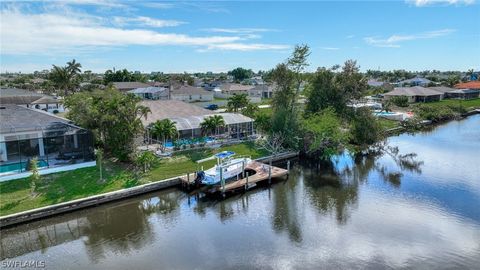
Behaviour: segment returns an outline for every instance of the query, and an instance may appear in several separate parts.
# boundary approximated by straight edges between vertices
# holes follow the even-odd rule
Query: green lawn
[[[438,106],[455,105],[460,105],[464,106],[467,110],[470,110],[480,108],[480,98],[476,98],[478,99],[464,100],[462,100],[448,99],[436,102],[424,103],[426,104],[434,106]],[[415,105],[414,103],[413,107]]]
[[[144,175],[136,177],[133,172],[133,166],[121,165],[106,161],[104,173],[105,182],[99,182],[99,172],[97,167],[84,168],[71,171],[42,176],[42,182],[39,187],[39,193],[36,197],[31,196],[28,179],[13,180],[0,183],[0,216],[63,202],[112,191],[134,186],[150,182],[158,181],[198,170],[203,165],[205,169],[212,167],[215,163],[215,159],[198,165],[195,161],[208,157],[215,153],[226,150],[234,151],[239,155],[248,155],[253,158],[257,158],[268,154],[266,151],[255,146],[254,143],[244,143],[211,150],[192,150],[186,151],[169,158],[160,160],[151,171]]]
[[[189,150],[176,155],[169,159],[164,159],[142,179],[149,182],[169,178],[198,170],[200,170],[202,165],[206,169],[215,165],[216,160],[212,160],[201,163],[196,163],[197,160],[203,159],[211,156],[215,153],[227,150],[233,151],[238,155],[244,155],[251,156],[253,159],[268,155],[267,151],[260,149],[250,142],[235,145],[227,146],[217,149],[193,150]]]
[[[85,168],[42,176],[42,181],[38,188],[38,195],[33,197],[30,193],[29,178],[0,182],[0,216],[6,215],[26,210],[54,204],[120,189],[124,186],[126,181],[121,178],[127,176],[123,167],[112,163],[108,162],[105,164],[104,177],[104,182],[99,182],[99,170],[95,167]]]
[[[400,126],[400,123],[397,121],[387,119],[380,117],[378,117],[377,120],[382,128],[385,130],[393,128]]]

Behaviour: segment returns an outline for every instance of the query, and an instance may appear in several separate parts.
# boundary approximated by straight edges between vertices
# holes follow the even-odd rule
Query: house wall
[[[173,94],[172,92],[171,97],[171,99],[175,100],[179,100],[187,102],[202,101],[212,101],[214,95],[209,93],[210,94],[195,94],[191,95],[183,94]]]

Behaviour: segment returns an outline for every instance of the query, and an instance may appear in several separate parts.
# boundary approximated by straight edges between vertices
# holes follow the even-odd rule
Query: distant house
[[[371,87],[378,88],[384,88],[386,90],[393,90],[393,86],[390,83],[376,80],[377,79],[370,79],[367,81],[367,85]]]
[[[254,88],[249,89],[249,96],[252,97],[268,98],[272,98],[274,90],[274,87],[270,86],[272,85],[264,84],[258,84],[253,87]]]
[[[139,82],[113,82],[113,86],[118,90],[120,91],[124,91],[124,92],[139,88],[144,88],[152,86],[150,85],[145,83]]]
[[[412,86],[420,86],[427,87],[432,81],[428,79],[419,77],[415,77],[415,78],[405,80],[398,82],[398,85],[401,86],[407,85]]]
[[[375,79],[369,79],[367,82],[368,85],[372,87],[380,87],[384,85],[386,83],[382,81],[378,81]]]
[[[28,108],[33,107],[31,108],[39,109],[50,112],[64,112],[63,100],[59,98],[23,89],[15,88],[0,88],[0,104],[14,104],[24,106]]]
[[[141,105],[148,107],[151,111],[146,118],[142,118],[142,122],[147,132],[146,136],[149,137],[149,131],[148,127],[153,123],[159,120],[168,119],[172,120],[174,122],[179,133],[179,138],[183,139],[203,137],[206,134],[201,130],[200,123],[207,117],[214,115],[221,115],[224,119],[225,123],[225,127],[219,128],[219,134],[231,138],[243,138],[254,134],[254,128],[253,124],[254,120],[239,113],[226,113],[212,114],[212,111],[184,102],[177,100],[168,100],[146,101],[141,101]]]
[[[47,113],[43,111],[12,104],[1,104],[0,109],[0,181],[4,180],[2,176],[23,172],[25,171],[28,161],[34,157],[38,157],[40,169],[55,168],[67,165],[76,165],[94,160],[93,147],[93,138],[90,132],[72,124],[69,120]],[[73,169],[78,167],[73,166]]]
[[[480,94],[480,90],[478,89],[457,89],[453,91],[447,93],[447,97],[449,98],[456,99],[472,99],[479,98]]]
[[[179,85],[181,86],[176,85],[178,86],[173,86],[170,90],[170,99],[174,100],[178,100],[187,102],[204,101],[212,101],[214,98],[214,94],[213,92],[204,90],[203,88],[190,86],[188,85]]]
[[[409,102],[413,103],[414,102],[424,102],[439,101],[443,99],[443,93],[427,88],[419,86],[412,87],[398,87],[391,91],[384,94],[384,98],[387,100],[395,96],[403,96],[407,97]]]
[[[160,99],[165,100],[169,99],[169,90],[165,88],[161,87],[148,87],[144,88],[139,88],[127,91],[129,92],[127,93],[131,93],[143,99],[157,100]]]
[[[480,81],[471,81],[467,82],[461,83],[455,85],[455,88],[458,89],[471,89],[480,90]]]
[[[225,83],[227,84],[222,84],[220,87],[221,92],[224,94],[231,95],[242,94],[246,94],[248,95],[250,90],[254,88],[254,86],[252,85],[246,85],[235,83]]]

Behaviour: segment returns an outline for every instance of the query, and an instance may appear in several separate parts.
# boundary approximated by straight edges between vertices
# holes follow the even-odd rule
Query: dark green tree
[[[227,109],[232,112],[238,112],[240,108],[246,107],[249,103],[248,97],[247,94],[238,94],[236,95],[232,95],[232,96],[228,98],[227,105]]]
[[[121,160],[128,160],[133,150],[133,144],[135,137],[144,130],[141,118],[146,118],[148,113],[150,112],[149,108],[139,104],[140,99],[132,94],[124,94],[115,89],[110,87],[102,91],[98,90],[91,92],[82,92],[76,93],[66,98],[65,105],[69,110],[67,117],[82,127],[92,130],[98,143],[102,146],[104,150],[112,154]]]
[[[245,69],[241,67],[239,67],[237,68],[232,70],[228,72],[228,76],[229,75],[233,76],[235,81],[240,82],[244,80],[252,77],[254,73],[253,72],[251,69]]]

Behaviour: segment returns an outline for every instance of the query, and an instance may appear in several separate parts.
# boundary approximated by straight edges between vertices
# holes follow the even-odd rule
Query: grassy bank
[[[434,107],[453,106],[461,106],[465,108],[467,110],[480,109],[480,98],[476,98],[478,99],[464,100],[460,100],[448,99],[436,102],[427,103],[425,103]]]
[[[194,161],[208,157],[217,152],[228,150],[234,151],[239,155],[248,155],[253,158],[257,158],[268,154],[265,150],[259,149],[252,143],[243,143],[235,145],[223,147],[219,149],[193,150],[186,151],[175,155],[171,158],[159,160],[152,170],[146,174],[142,175],[135,175],[133,172],[133,166],[129,165],[110,162],[105,162],[104,167],[104,181],[99,181],[99,173],[98,168],[94,167],[78,169],[73,171],[57,173],[43,176],[36,196],[31,196],[30,191],[29,181],[27,178],[2,182],[0,184],[0,216],[8,215],[14,213],[50,205],[130,187],[150,182],[158,181],[198,170],[201,166]],[[204,168],[208,168],[214,165],[215,161],[213,160],[202,164]]]

